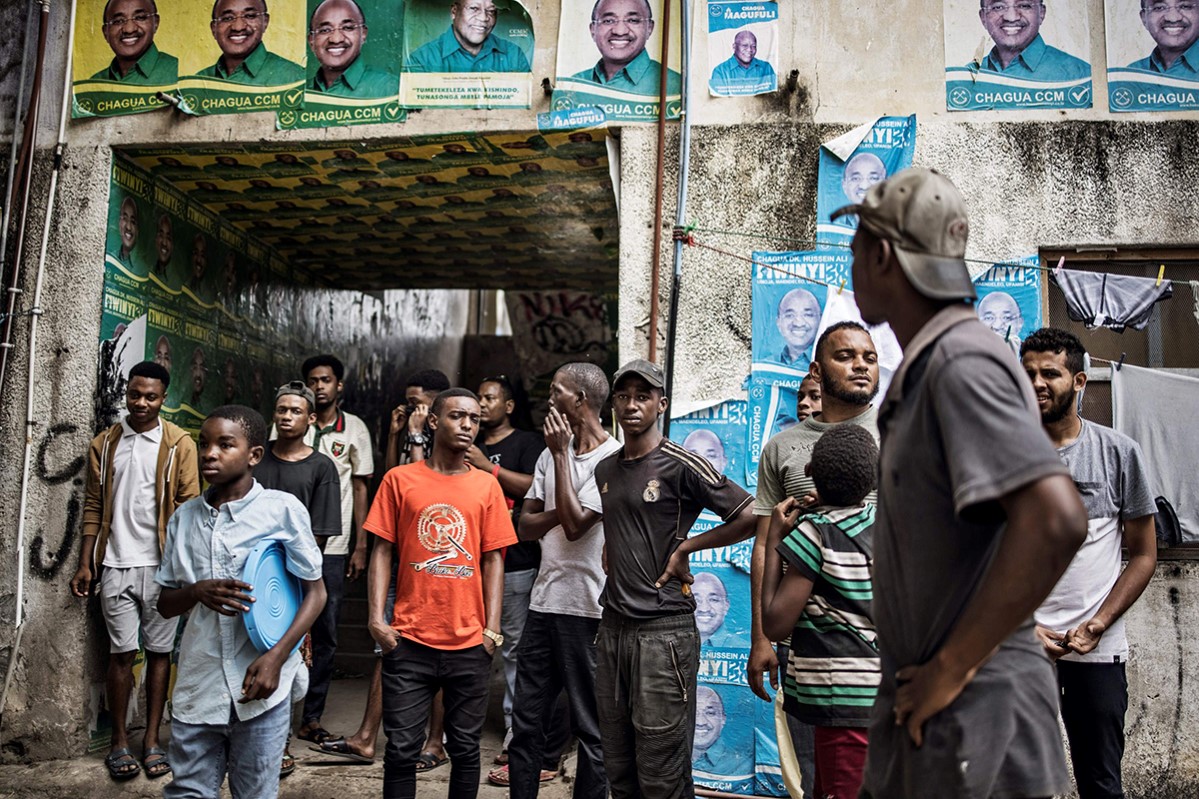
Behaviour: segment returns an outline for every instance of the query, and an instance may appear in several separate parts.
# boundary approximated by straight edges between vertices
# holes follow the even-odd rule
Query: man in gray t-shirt
[[[1036,395],[1044,430],[1070,471],[1088,514],[1088,536],[1054,589],[1035,614],[1038,635],[1047,654],[1056,662],[1061,713],[1068,737],[1079,796],[1123,798],[1121,764],[1124,748],[1124,721],[1128,702],[1125,666],[1129,651],[1123,616],[1151,580],[1156,567],[1155,503],[1138,443],[1115,430],[1081,419],[1077,411],[1079,393],[1086,387],[1085,349],[1075,335],[1060,329],[1044,328],[1027,337],[1021,348],[1021,360]],[[1128,566],[1121,571],[1121,545],[1128,549]]]
[[[873,602],[884,677],[873,711],[862,796],[869,798],[1048,797],[1068,787],[1055,710],[1055,674],[1034,634],[1031,615],[1059,578],[1086,535],[1086,516],[1072,481],[1040,427],[1031,387],[1002,341],[980,323],[968,302],[976,297],[964,260],[968,227],[964,201],[953,183],[930,169],[908,169],[872,187],[862,202],[839,210],[833,215],[858,214],[859,226],[852,243],[855,298],[867,324],[889,322],[904,350],[904,359],[878,411],[881,437]]]

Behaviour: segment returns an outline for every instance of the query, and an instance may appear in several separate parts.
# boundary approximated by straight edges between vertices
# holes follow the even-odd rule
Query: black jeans
[[[613,799],[690,799],[695,795],[690,766],[695,727],[697,678],[700,644],[693,613],[640,621],[605,611],[597,638],[596,696],[605,766]]]
[[[320,721],[323,715],[333,671],[334,658],[337,647],[337,630],[344,587],[347,556],[324,556],[322,570],[327,596],[326,604],[311,628],[312,664],[309,675],[309,688],[304,700],[301,719],[304,725]]]
[[[480,742],[486,711],[492,659],[482,644],[461,650],[439,650],[402,638],[396,648],[383,656],[383,725],[387,738],[384,762],[384,799],[414,799],[416,792],[416,764],[420,755],[433,696],[442,689],[445,713],[446,748],[451,767],[448,796],[452,799],[474,799],[478,791],[480,775]]]
[[[1057,665],[1061,713],[1069,742],[1071,759],[1080,799],[1123,799],[1121,764],[1124,748],[1124,724],[1128,701],[1125,663],[1084,663],[1058,660]]]
[[[573,792],[574,799],[604,799],[608,792],[596,706],[595,684],[597,619],[560,614],[547,614],[530,610],[517,654],[516,690],[513,705],[513,737],[509,744],[510,796],[514,799],[531,799],[538,795],[540,774],[547,749],[556,756],[564,748],[561,741],[547,742],[548,717],[552,717],[560,692],[565,689],[569,704],[572,729],[579,742],[577,770]]]

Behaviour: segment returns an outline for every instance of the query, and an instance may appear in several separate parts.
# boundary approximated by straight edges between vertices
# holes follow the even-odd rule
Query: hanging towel
[[[1159,286],[1155,278],[1149,278],[1063,269],[1050,272],[1051,279],[1062,291],[1066,299],[1069,319],[1086,323],[1088,330],[1101,326],[1121,333],[1127,326],[1139,331],[1146,327],[1154,304],[1172,296],[1172,282],[1164,279]]]
[[[1199,483],[1196,479],[1194,466],[1199,447],[1199,426],[1194,423],[1199,417],[1199,379],[1163,371],[1126,365],[1112,371],[1113,428],[1132,438],[1142,447],[1152,487],[1156,493],[1164,496],[1173,506],[1181,526],[1183,542],[1199,541]]]
[[[1194,308],[1193,312],[1197,322],[1199,322],[1199,281],[1190,281],[1189,283],[1192,293]]]

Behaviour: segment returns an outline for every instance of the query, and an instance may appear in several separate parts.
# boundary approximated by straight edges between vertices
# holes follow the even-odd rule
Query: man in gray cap
[[[639,358],[619,369],[613,379],[612,410],[624,433],[624,446],[597,464],[595,475],[603,510],[607,578],[599,602],[604,607],[597,638],[596,696],[605,765],[613,798],[677,799],[695,796],[691,773],[700,642],[688,557],[691,552],[737,543],[753,535],[752,497],[718,471],[706,459],[663,437],[657,422],[668,406],[661,367]],[[689,539],[690,528],[704,508],[713,511],[724,523]]]
[[[884,671],[870,729],[863,797],[1045,797],[1066,792],[1068,781],[1057,721],[1056,676],[1034,633],[1032,614],[1052,589],[1087,534],[1086,515],[1069,473],[1039,426],[1038,408],[1029,384],[1005,344],[980,322],[969,303],[976,297],[964,259],[969,227],[964,202],[955,185],[934,170],[908,169],[870,188],[862,202],[838,210],[832,215],[858,214],[859,226],[852,243],[854,297],[867,324],[890,323],[906,355],[878,412],[881,441],[878,517],[875,530],[874,610]]]
[[[320,550],[324,552],[328,538],[342,535],[340,478],[333,460],[304,442],[310,426],[316,423],[315,394],[303,381],[296,379],[276,389],[273,418],[274,439],[268,442],[261,461],[253,469],[253,478],[266,488],[284,491],[297,497],[310,514],[313,534]],[[297,685],[293,693],[305,698],[305,706],[316,705],[323,709],[332,675],[332,655],[327,658],[314,658],[310,673],[310,682],[305,693],[303,685]],[[323,611],[314,625],[314,635],[328,634],[328,625],[336,625],[336,617],[328,617]],[[296,767],[289,751],[285,751],[281,777],[291,773]]]

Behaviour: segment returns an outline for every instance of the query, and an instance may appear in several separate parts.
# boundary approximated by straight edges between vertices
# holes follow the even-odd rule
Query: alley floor
[[[82,757],[24,765],[0,766],[0,799],[123,799],[127,797],[158,797],[167,778],[152,781],[142,775],[123,783],[112,782],[105,772],[102,752]],[[299,764],[296,771],[281,782],[280,799],[376,799],[382,794],[382,752],[385,738],[380,734],[375,763],[371,765],[342,765],[349,762],[310,751],[306,742],[292,741],[292,752]],[[368,683],[367,679],[339,679],[332,682],[324,726],[337,734],[352,732],[360,721]],[[507,795],[507,788],[489,785],[485,774],[495,765],[491,762],[502,744],[502,731],[490,723],[484,730],[480,799],[499,799]],[[431,799],[446,796],[450,769],[449,763],[418,777],[418,797]],[[539,795],[545,799],[564,799],[570,795],[574,756],[568,759],[565,774],[552,782],[543,785]],[[140,729],[133,737],[135,754],[140,752]],[[221,797],[230,796],[226,784]],[[168,735],[169,727],[164,727],[164,735]]]

